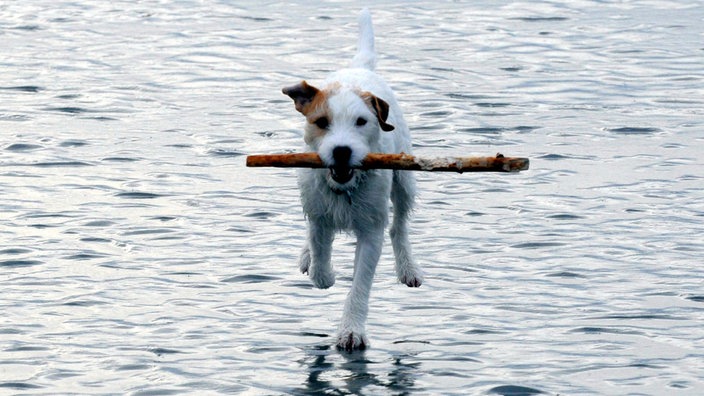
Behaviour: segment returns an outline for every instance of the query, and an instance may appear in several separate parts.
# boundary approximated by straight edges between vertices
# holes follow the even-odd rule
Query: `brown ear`
[[[294,102],[296,110],[304,114],[306,113],[306,109],[308,105],[312,102],[313,98],[319,91],[318,89],[306,83],[306,81],[302,81],[302,82],[296,85],[288,87],[282,89],[282,92],[292,98]]]
[[[371,94],[370,98],[372,107],[375,111],[377,116],[378,122],[380,126],[383,131],[392,131],[395,129],[393,125],[386,123],[389,113],[389,107],[388,103],[381,99]]]

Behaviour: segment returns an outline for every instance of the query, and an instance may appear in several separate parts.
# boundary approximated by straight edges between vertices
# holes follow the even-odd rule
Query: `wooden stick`
[[[529,169],[529,158],[522,158],[504,157],[501,153],[493,157],[442,157],[429,159],[417,157],[403,153],[399,154],[371,153],[364,158],[361,165],[353,168],[366,170],[371,169],[384,169],[453,172],[516,172]],[[247,156],[246,165],[249,167],[289,167],[312,168],[326,168],[316,152],[302,153],[254,155]]]

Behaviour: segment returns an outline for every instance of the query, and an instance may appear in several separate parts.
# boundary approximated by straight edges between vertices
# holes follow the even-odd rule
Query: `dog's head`
[[[351,167],[358,165],[369,152],[377,151],[381,132],[393,131],[394,127],[386,122],[389,114],[389,105],[383,100],[368,92],[334,83],[321,90],[303,81],[302,83],[282,89],[284,93],[293,99],[296,109],[306,117],[307,122],[305,128],[304,141],[319,154],[324,164],[329,167],[328,180],[332,189],[342,191],[353,187],[358,180],[357,173]]]

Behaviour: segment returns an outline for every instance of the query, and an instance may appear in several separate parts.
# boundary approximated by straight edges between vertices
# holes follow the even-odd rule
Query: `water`
[[[396,90],[414,134],[417,155],[510,155],[531,157],[531,170],[520,174],[418,174],[420,195],[412,236],[416,256],[426,271],[426,283],[417,291],[395,283],[390,245],[385,247],[372,295],[368,332],[373,349],[349,355],[331,348],[343,301],[350,284],[353,239],[343,235],[336,241],[334,259],[339,276],[335,288],[315,290],[295,266],[305,231],[292,170],[244,168],[245,154],[299,150],[301,119],[280,89],[304,78],[314,83],[352,58],[356,39],[355,15],[361,3],[182,2],[6,2],[0,6],[0,312],[0,394],[409,394],[580,395],[585,394],[692,395],[704,393],[703,185],[704,101],[704,11],[698,1],[642,1],[622,2],[374,2],[373,7],[380,55],[379,70]]]

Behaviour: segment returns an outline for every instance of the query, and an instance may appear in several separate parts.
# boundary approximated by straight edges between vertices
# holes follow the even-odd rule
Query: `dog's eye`
[[[356,126],[362,126],[366,125],[367,121],[365,118],[359,117],[356,121]]]
[[[322,117],[314,121],[314,122],[318,128],[323,129],[327,129],[328,125],[329,127],[329,122],[327,118],[326,117]]]

